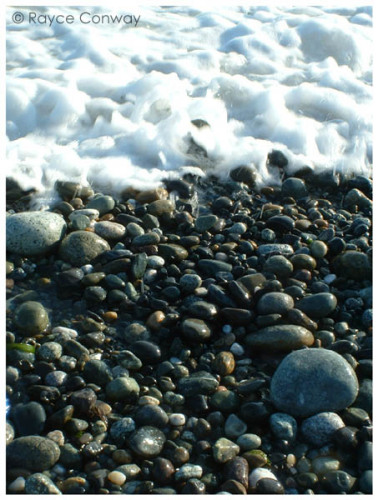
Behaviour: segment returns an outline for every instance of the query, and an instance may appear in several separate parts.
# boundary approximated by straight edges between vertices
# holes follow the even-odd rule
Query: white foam
[[[11,19],[14,7],[8,9],[7,42],[7,176],[13,176],[25,189],[36,187],[47,199],[56,179],[81,181],[116,194],[129,184],[139,189],[155,187],[167,175],[178,176],[187,168],[200,167],[222,176],[238,165],[253,165],[258,169],[260,183],[278,182],[266,168],[266,157],[272,149],[279,149],[287,156],[291,173],[306,164],[317,170],[329,169],[370,174],[372,158],[372,11],[367,7],[330,8],[320,7],[219,7],[215,12],[203,7],[145,7],[130,11],[100,7],[23,7],[18,9],[27,16],[32,12],[47,15],[72,15],[75,21],[71,24],[14,24]],[[80,23],[80,14],[85,11],[100,16],[104,14],[130,14],[141,17],[136,27],[114,23]],[[187,154],[191,139],[208,153],[206,162]],[[191,121],[197,119],[205,120],[210,127],[196,128]]]

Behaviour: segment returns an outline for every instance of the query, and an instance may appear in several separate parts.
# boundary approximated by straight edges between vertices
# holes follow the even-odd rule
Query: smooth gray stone
[[[80,267],[91,262],[96,257],[102,253],[110,249],[109,243],[99,236],[97,234],[85,231],[74,231],[64,238],[60,246],[59,254],[62,259],[72,264],[72,265]]]
[[[37,212],[23,212],[11,215],[6,218],[6,247],[9,252],[13,252],[25,256],[41,255],[52,249],[63,237],[66,231],[67,226],[62,216],[56,213],[39,211]]]
[[[276,313],[279,314],[285,314],[294,307],[294,302],[293,298],[289,295],[284,293],[278,292],[271,292],[263,295],[260,299],[257,304],[257,312],[260,314],[272,314]]]
[[[272,402],[279,410],[294,416],[307,417],[325,411],[336,411],[344,409],[351,405],[356,399],[358,391],[358,382],[355,372],[343,357],[335,352],[324,349],[305,349],[293,352],[284,358],[272,377],[270,390]]]
[[[307,442],[317,447],[321,447],[331,442],[334,434],[337,430],[345,426],[343,421],[336,413],[330,412],[322,412],[305,419],[302,423],[301,428],[301,432],[306,442]]]
[[[145,426],[140,428],[131,435],[129,439],[129,444],[131,448],[136,454],[145,458],[153,458],[159,455],[163,448],[166,438],[163,432],[155,427],[149,426]]]
[[[7,461],[8,467],[18,467],[38,472],[50,469],[59,459],[60,453],[59,446],[53,441],[44,437],[34,435],[16,438],[6,448]]]
[[[303,312],[308,316],[315,319],[327,317],[331,313],[333,312],[337,305],[337,298],[333,294],[326,292],[314,294],[306,297],[297,302],[296,307]]]

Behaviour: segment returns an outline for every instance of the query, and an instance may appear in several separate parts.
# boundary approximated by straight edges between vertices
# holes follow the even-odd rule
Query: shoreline
[[[33,235],[37,223],[21,220],[7,236],[7,247],[25,254],[7,253],[7,395],[11,403],[7,433],[8,493],[126,493],[133,494],[266,493],[370,493],[371,484],[371,256],[371,180],[361,176],[340,183],[336,176],[323,178],[304,173],[285,179],[282,186],[254,191],[253,175],[246,169],[234,173],[227,182],[190,178],[147,192],[130,192],[120,202],[103,193],[97,196],[75,183],[60,183],[58,190],[62,198],[53,211],[61,214],[52,235],[38,232],[37,244]],[[333,354],[341,374],[318,373],[331,390],[316,408],[302,408],[294,394],[289,408],[282,402],[271,380],[280,376],[281,361],[307,351]],[[17,193],[7,199],[7,208],[27,209],[30,193]],[[314,384],[306,378],[305,366],[298,365],[292,377],[311,393]],[[21,462],[36,445],[36,434],[42,439],[41,456]],[[17,239],[18,224],[28,224],[30,238]],[[26,244],[37,254],[28,258]]]

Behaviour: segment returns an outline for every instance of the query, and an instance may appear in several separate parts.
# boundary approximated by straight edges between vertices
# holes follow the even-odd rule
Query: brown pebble
[[[160,329],[162,325],[161,324],[162,322],[165,318],[165,314],[161,311],[157,310],[159,311],[155,311],[147,318],[146,322],[146,326],[152,330],[156,330],[155,331]]]
[[[37,280],[37,284],[40,286],[46,286],[51,284],[51,279],[47,277],[42,277]]]
[[[155,201],[160,200],[167,199],[168,197],[168,191],[161,187],[159,188],[143,191],[137,194],[135,198],[138,202],[142,204],[147,203],[151,203]]]
[[[162,484],[169,484],[175,472],[175,468],[170,460],[165,458],[159,457],[154,460],[154,464],[152,470],[152,475],[154,479],[158,482]]]
[[[266,186],[261,189],[261,193],[266,196],[271,196],[273,195],[275,191],[273,187],[267,186]]]
[[[92,410],[95,404],[97,397],[95,393],[92,389],[88,388],[83,388],[85,389],[78,390],[72,393],[70,398],[70,402],[78,413],[87,414],[91,410]]]
[[[173,452],[172,457],[172,461],[175,466],[178,467],[189,461],[189,457],[190,457],[188,450],[185,448],[180,446],[176,448]]]
[[[83,230],[89,232],[93,232],[93,233],[95,232],[93,227],[87,227]]]
[[[111,213],[106,213],[108,214],[104,214],[101,218],[100,216],[99,221],[111,221],[115,219],[115,216]]]
[[[295,221],[295,228],[301,231],[306,231],[312,224],[312,222],[310,220],[306,219],[299,219]]]
[[[221,487],[221,491],[230,492],[228,493],[235,494],[239,494],[246,495],[247,491],[245,487],[239,482],[235,480],[231,479],[230,479],[223,483]]]
[[[81,198],[73,198],[70,203],[75,210],[78,209],[83,208],[84,206],[83,202]]]
[[[62,493],[65,493],[72,488],[78,486],[82,486],[86,483],[86,479],[82,477],[78,476],[74,476],[66,479],[62,482],[61,488]]]
[[[65,442],[65,438],[63,432],[59,430],[55,430],[50,432],[45,436],[47,437],[53,441],[55,441],[59,446],[63,446]]]
[[[246,488],[248,487],[248,483],[249,467],[248,461],[242,457],[239,456],[235,457],[225,464],[223,472],[224,472],[224,477],[229,480],[234,480],[240,483]]]
[[[99,413],[101,415],[107,415],[112,412],[112,408],[109,404],[105,402],[97,399],[94,405],[95,411]]]
[[[235,361],[234,357],[232,353],[228,351],[223,351],[218,353],[215,358],[212,364],[213,369],[222,376],[226,376],[234,372],[235,366]]]
[[[313,223],[315,226],[321,229],[325,229],[329,227],[329,222],[323,219],[316,219]]]
[[[108,322],[114,322],[118,317],[118,316],[117,312],[113,311],[105,311],[102,316],[105,321]]]
[[[267,464],[267,458],[266,454],[259,450],[251,450],[244,453],[243,453],[242,457],[246,459],[249,465],[250,469],[252,469],[262,467]]]

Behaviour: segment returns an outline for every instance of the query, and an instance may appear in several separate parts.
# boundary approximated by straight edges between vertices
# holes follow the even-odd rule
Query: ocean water
[[[372,159],[372,71],[373,35],[371,6],[337,7],[221,6],[217,8],[144,6],[132,8],[82,7],[7,7],[7,112],[7,176],[14,177],[24,189],[34,188],[48,201],[56,179],[79,181],[115,195],[129,185],[141,189],[155,187],[165,178],[179,176],[185,171],[208,172],[224,177],[238,165],[253,165],[257,170],[259,184],[279,182],[266,167],[267,154],[276,148],[288,157],[290,173],[307,164],[316,171],[330,170],[370,175]]]

